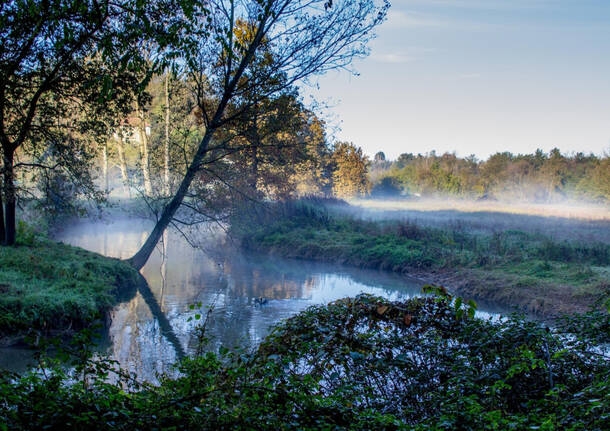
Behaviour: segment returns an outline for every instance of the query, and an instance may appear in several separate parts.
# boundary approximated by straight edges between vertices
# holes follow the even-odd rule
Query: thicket
[[[72,366],[69,372],[45,358],[37,371],[22,377],[5,372],[0,378],[0,429],[159,430],[178,429],[414,429],[418,430],[543,429],[602,430],[610,427],[610,363],[585,334],[565,332],[565,325],[551,329],[517,317],[491,321],[474,317],[475,304],[447,295],[442,288],[428,288],[437,295],[396,302],[366,295],[339,300],[326,306],[314,306],[278,325],[254,352],[232,351],[223,348],[187,359],[177,365],[181,377],[162,377],[158,386],[137,382],[108,359],[91,359],[87,346],[91,332],[82,334],[60,356]],[[596,331],[597,337],[608,342],[607,314],[604,327]]]
[[[541,202],[569,197],[601,201],[607,202],[610,198],[610,157],[579,153],[572,155],[564,155],[557,149],[553,149],[548,154],[538,149],[534,154],[513,154],[509,152],[497,153],[484,160],[479,160],[473,156],[462,158],[450,153],[438,155],[433,151],[424,155],[407,153],[401,155],[393,162],[378,160],[371,165],[370,173],[373,184],[372,194],[378,196],[391,196],[415,194],[440,194],[469,197],[494,198],[506,198]]]

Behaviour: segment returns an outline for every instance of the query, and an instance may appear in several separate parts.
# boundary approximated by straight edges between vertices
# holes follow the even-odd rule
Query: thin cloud
[[[409,62],[415,60],[412,56],[401,53],[388,53],[384,54],[377,54],[370,57],[377,62],[395,64],[401,64]]]
[[[376,53],[371,56],[373,60],[381,63],[400,64],[414,61],[423,55],[438,51],[434,48],[412,46],[398,51],[390,52],[383,52]]]
[[[447,19],[435,17],[431,14],[412,11],[390,10],[388,13],[388,19],[383,25],[385,29],[392,29],[397,30],[409,28],[414,29],[418,28],[425,29],[442,29],[447,28],[477,31],[496,30],[504,26],[503,25],[457,19]]]
[[[407,12],[396,10],[389,10],[387,21],[383,26],[387,28],[402,28],[425,27],[440,27],[446,25],[447,23],[418,12]]]

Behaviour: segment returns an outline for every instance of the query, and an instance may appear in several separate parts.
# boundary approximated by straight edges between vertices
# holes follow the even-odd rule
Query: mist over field
[[[610,208],[604,205],[581,202],[550,203],[546,204],[536,203],[489,201],[434,197],[436,198],[394,199],[354,199],[348,200],[350,207],[335,207],[339,210],[361,218],[371,220],[394,220],[409,221],[421,225],[477,232],[500,232],[508,230],[518,230],[547,235],[553,238],[564,240],[577,240],[610,243]]]

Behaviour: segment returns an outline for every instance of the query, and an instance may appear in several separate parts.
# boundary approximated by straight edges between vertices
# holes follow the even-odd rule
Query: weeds
[[[359,430],[548,429],[603,430],[610,426],[609,360],[591,346],[607,328],[607,317],[590,315],[582,331],[580,321],[567,319],[565,325],[552,330],[515,316],[495,322],[474,317],[475,303],[448,296],[444,288],[429,287],[427,291],[436,295],[395,302],[367,295],[345,298],[327,305],[311,307],[279,324],[254,352],[234,351],[221,347],[218,353],[208,352],[178,363],[179,378],[161,377],[159,386],[137,383],[108,359],[90,359],[86,348],[72,352],[70,363],[76,367],[72,376],[59,366],[51,367],[42,362],[42,372],[21,376],[0,373],[0,423],[7,429],[147,430],[152,429],[199,430],[271,429],[290,430]],[[87,336],[77,338],[75,345],[85,344]],[[107,380],[109,375],[116,376],[112,383]]]

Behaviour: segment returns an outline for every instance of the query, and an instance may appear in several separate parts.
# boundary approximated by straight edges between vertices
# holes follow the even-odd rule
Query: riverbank
[[[91,322],[101,317],[127,292],[135,292],[138,281],[138,273],[126,263],[78,248],[36,237],[30,234],[20,238],[19,245],[15,247],[0,247],[0,344],[9,345],[19,341],[29,333],[57,334],[66,333],[88,326]]]
[[[233,227],[244,248],[254,251],[294,258],[317,260],[385,270],[412,275],[434,283],[443,284],[453,292],[462,296],[492,302],[502,307],[514,308],[548,318],[563,313],[584,312],[610,290],[610,246],[603,243],[587,243],[554,240],[543,235],[511,230],[489,234],[472,233],[461,229],[435,228],[402,221],[367,221],[326,211],[324,207],[306,201],[280,205],[263,220],[241,220]]]

